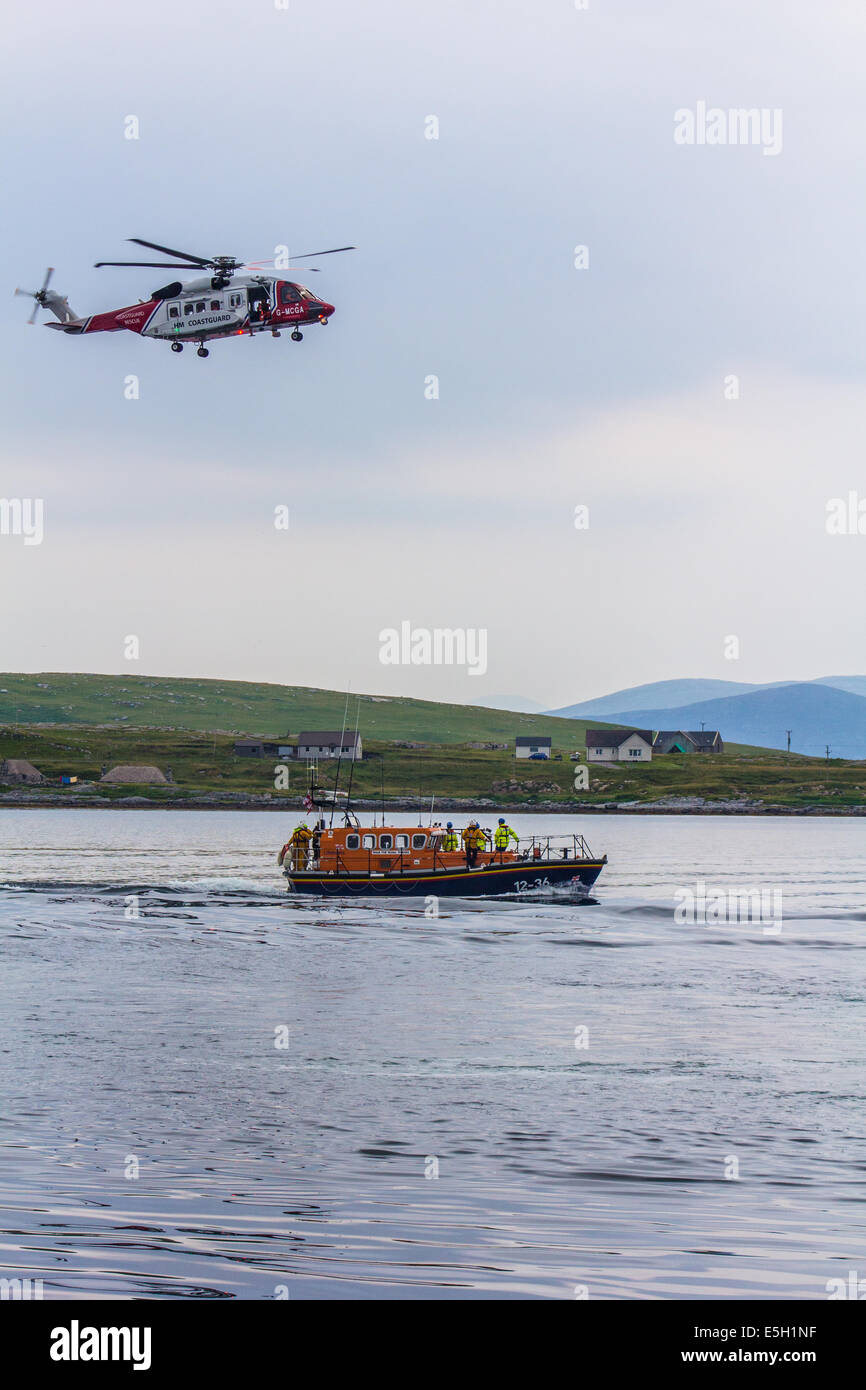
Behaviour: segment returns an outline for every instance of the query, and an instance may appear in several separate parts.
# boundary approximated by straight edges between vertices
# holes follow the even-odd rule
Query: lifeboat
[[[534,836],[521,839],[513,849],[494,849],[491,832],[487,832],[487,847],[478,849],[474,864],[469,864],[465,850],[443,849],[447,831],[439,824],[415,827],[382,825],[362,826],[352,812],[341,811],[343,825],[326,825],[323,818],[316,823],[310,843],[296,848],[287,844],[279,859],[291,893],[325,896],[509,896],[572,887],[576,896],[585,897],[607,862],[607,856],[593,857],[582,835]]]

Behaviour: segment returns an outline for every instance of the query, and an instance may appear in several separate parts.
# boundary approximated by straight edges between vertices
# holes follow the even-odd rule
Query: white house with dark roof
[[[538,755],[547,759],[551,757],[552,741],[550,737],[534,735],[530,736],[520,736],[515,738],[515,758],[527,758]]]
[[[362,759],[362,740],[360,734],[355,732],[326,731],[303,731],[299,733],[296,754],[298,758],[318,759],[339,758],[350,760]]]
[[[651,730],[613,728],[615,729],[587,729],[586,736],[587,762],[610,762],[621,761],[631,763],[651,761],[653,750],[653,736]]]

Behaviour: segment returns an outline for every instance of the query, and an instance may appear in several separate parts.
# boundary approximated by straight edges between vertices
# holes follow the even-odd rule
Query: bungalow
[[[236,740],[233,746],[234,754],[238,756],[253,757],[262,757],[266,754],[264,744],[261,740],[249,739]]]
[[[362,759],[362,740],[358,732],[344,733],[337,731],[301,731],[298,736],[296,757],[306,759],[329,758],[342,758],[352,760]]]
[[[586,735],[587,762],[612,762],[616,761],[643,762],[652,760],[653,742],[652,731],[648,730],[616,728],[618,729],[588,729]]]
[[[545,737],[537,736],[520,736],[515,738],[515,758],[528,758],[534,756],[540,756],[546,759],[550,759],[552,742],[550,737]]]
[[[694,753],[699,752],[720,753],[725,750],[719,731],[678,731],[655,731],[653,741],[653,751],[658,754],[677,753]]]

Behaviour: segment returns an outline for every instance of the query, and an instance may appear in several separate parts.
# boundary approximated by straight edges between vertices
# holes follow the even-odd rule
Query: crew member
[[[476,855],[476,860],[479,851],[484,851],[489,848],[490,836],[490,832],[481,828],[476,821],[475,841]]]
[[[295,870],[303,869],[306,865],[309,844],[313,834],[305,822],[301,822],[295,829],[289,841],[281,852],[280,864],[285,857],[287,850],[290,855],[290,869]]]
[[[496,850],[501,856],[504,851],[508,849],[511,839],[514,839],[515,844],[519,844],[519,838],[515,831],[507,824],[504,818],[500,817],[494,835],[494,846]]]
[[[475,835],[484,833],[479,831],[478,821],[472,820],[463,831],[461,837],[466,858],[466,865],[469,870],[476,865],[479,846]]]
[[[458,850],[459,845],[457,833],[454,829],[452,822],[448,821],[446,827],[446,831],[443,840],[443,851],[453,852]]]

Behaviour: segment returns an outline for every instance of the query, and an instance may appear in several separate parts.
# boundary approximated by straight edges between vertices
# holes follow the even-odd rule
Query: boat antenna
[[[351,797],[354,768],[354,763],[357,756],[358,736],[360,705],[360,697],[358,695],[356,709],[355,738],[351,763],[348,785],[346,809],[346,824],[349,824],[348,816],[351,806]]]
[[[381,756],[380,769],[381,767],[381,803],[382,825],[384,828],[385,822],[385,810],[384,787],[384,752]]]
[[[433,824],[433,814],[435,799],[435,793],[431,796],[430,817],[430,828]]]
[[[347,688],[346,699],[344,709],[343,723],[341,732],[335,785],[329,827],[333,826],[334,811],[336,806],[339,784],[340,770],[342,759],[345,733],[349,699],[349,688]]]

